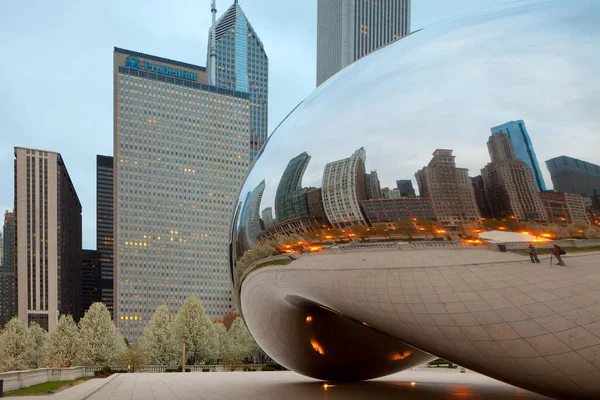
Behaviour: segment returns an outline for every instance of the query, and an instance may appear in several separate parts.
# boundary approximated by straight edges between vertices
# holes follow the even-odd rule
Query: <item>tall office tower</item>
[[[97,169],[96,182],[97,193],[96,210],[97,215],[96,236],[97,244],[96,248],[100,256],[100,272],[99,291],[100,301],[104,303],[114,319],[114,287],[113,240],[113,224],[114,226],[113,197],[114,184],[113,175],[113,157],[97,155],[96,160]]]
[[[53,152],[15,147],[15,210],[17,222],[16,227],[16,261],[18,304],[18,317],[27,322],[35,321],[49,331],[58,321],[59,315],[70,314],[77,320],[82,316],[80,275],[82,243],[82,208],[66,167],[60,154]]]
[[[517,156],[513,147],[511,138],[506,134],[494,134],[489,138],[488,146],[491,162],[481,170],[485,193],[491,210],[492,216],[496,218],[514,217],[519,220],[529,220],[546,221],[546,212],[540,198],[532,170]]]
[[[533,174],[537,189],[541,192],[546,191],[546,187],[544,181],[531,140],[523,120],[519,120],[515,121],[510,121],[501,125],[490,128],[492,135],[497,134],[505,134],[509,136],[517,158],[523,161],[531,170]]]
[[[557,192],[541,192],[539,195],[546,211],[547,219],[549,223],[564,224],[570,224],[576,221],[581,221],[589,224],[591,223],[586,213],[586,209],[584,203],[583,196],[577,194]]]
[[[329,224],[323,205],[322,196],[322,188],[316,188],[312,187],[307,189],[307,199],[309,211],[310,216],[318,219],[326,224]]]
[[[147,321],[158,306],[164,303],[175,313],[189,295],[198,295],[211,318],[221,317],[232,310],[228,263],[228,228],[235,203],[235,193],[241,185],[249,166],[248,150],[250,109],[248,93],[208,85],[197,81],[204,68],[198,66],[136,52],[114,48],[114,244],[115,318],[122,333],[134,344]]]
[[[82,312],[85,313],[93,303],[102,301],[101,294],[102,294],[101,287],[101,253],[98,251],[82,249],[81,274],[81,287],[82,295],[81,299],[82,307]]]
[[[492,215],[488,200],[486,195],[482,176],[479,175],[471,178],[471,182],[473,187],[476,200],[478,208],[482,217],[491,219]]]
[[[363,148],[359,148],[351,157],[326,164],[324,171],[322,183],[322,194],[323,204],[328,221],[336,228],[342,228],[351,226],[357,224],[367,225],[367,221],[362,209],[361,202],[367,199],[365,184],[365,172],[366,152]]]
[[[390,189],[389,187],[385,187],[381,189],[382,199],[390,199]]]
[[[600,166],[581,160],[563,155],[546,161],[546,165],[550,173],[555,191],[579,194],[583,196],[600,196]]]
[[[318,0],[317,41],[317,87],[321,84],[342,69],[372,52],[410,33],[411,0]]]
[[[468,176],[468,169],[456,167],[455,158],[452,154],[452,150],[438,149],[433,153],[433,158],[427,166],[418,171],[415,175],[421,196],[430,199],[436,217],[443,225],[454,224],[460,221],[478,220],[480,216],[471,182]]]
[[[243,226],[246,227],[245,234],[245,241],[246,247],[250,249],[256,245],[258,236],[262,230],[260,224],[260,205],[265,188],[265,180],[262,180],[247,197],[247,200],[245,204],[246,208],[243,212]]]
[[[417,197],[401,197],[403,198],[385,199],[379,199],[367,200],[362,202],[363,207],[368,220],[372,224],[383,222],[386,223],[392,223],[400,220],[417,218],[420,219],[435,219],[436,217],[429,199]]]
[[[302,179],[311,158],[305,151],[289,161],[288,165],[284,171],[276,191],[275,202],[275,215],[279,224],[287,220],[308,215],[308,207],[306,195],[306,188],[301,188]]]
[[[416,194],[411,180],[397,180],[396,182],[398,190],[400,191],[401,197],[416,197]]]
[[[268,207],[264,209],[263,209],[261,213],[262,219],[265,226],[265,229],[269,229],[275,225],[275,221],[273,217],[273,211],[272,207]]]
[[[401,194],[400,190],[397,188],[392,188],[389,192],[389,198],[392,199],[399,199],[402,197]]]
[[[3,242],[3,261],[0,267],[0,328],[13,317],[17,315],[16,273],[15,268],[16,232],[16,214],[6,211],[5,213],[2,238]]]
[[[379,182],[377,171],[372,171],[368,174],[365,174],[365,185],[366,189],[367,199],[379,199],[382,197],[381,193],[380,180]]]
[[[250,163],[257,157],[268,136],[268,59],[263,44],[236,0],[233,5],[216,21],[215,31],[216,61],[216,86],[248,93],[250,101],[250,136],[249,141]],[[210,58],[212,38],[212,27],[209,33],[207,63],[210,76]]]

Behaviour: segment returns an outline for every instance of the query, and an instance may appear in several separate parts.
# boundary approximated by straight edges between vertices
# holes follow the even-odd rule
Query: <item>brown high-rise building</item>
[[[589,224],[591,222],[588,218],[582,196],[577,194],[558,192],[541,192],[539,195],[546,211],[548,222],[562,224],[569,224],[579,220]]]
[[[3,236],[0,237],[3,241],[3,256],[0,262],[0,328],[6,324],[10,319],[17,315],[16,275],[15,266],[16,234],[16,217],[14,213],[7,211],[5,213],[3,229]]]
[[[481,175],[471,178],[471,183],[472,183],[477,203],[481,216],[485,218],[489,218],[492,216],[490,207],[485,193],[483,179]]]
[[[70,314],[77,320],[81,315],[81,289],[80,278],[82,243],[82,230],[81,205],[60,153],[16,147],[15,152],[15,210],[17,222],[16,257],[18,305],[18,316],[28,323],[32,321],[38,322],[42,327],[49,330],[56,325],[59,315]]]
[[[475,197],[473,187],[466,168],[456,168],[455,158],[452,154],[453,150],[437,149],[433,154],[433,158],[427,166],[418,171],[415,175],[421,197],[430,199],[435,215],[442,225],[453,225],[459,222],[478,220],[480,216]]]
[[[367,199],[379,199],[382,197],[381,193],[380,180],[379,182],[377,171],[372,171],[368,174],[365,174],[365,186],[367,197]]]
[[[519,220],[532,220],[543,221],[547,219],[545,210],[539,195],[532,171],[524,162],[516,157],[512,143],[507,134],[495,134],[489,137],[488,148],[492,162],[481,170],[485,191],[493,217],[500,218],[515,218]]]

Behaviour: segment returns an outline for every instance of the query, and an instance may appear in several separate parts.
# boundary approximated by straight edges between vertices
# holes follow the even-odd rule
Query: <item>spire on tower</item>
[[[211,0],[212,25],[211,30],[210,60],[210,77],[209,75],[210,80],[210,84],[214,86],[216,85],[216,14],[217,10],[216,9],[216,0]]]

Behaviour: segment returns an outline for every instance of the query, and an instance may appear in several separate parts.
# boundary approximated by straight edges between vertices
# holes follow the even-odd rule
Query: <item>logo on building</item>
[[[132,56],[128,56],[126,59],[125,64],[126,67],[133,69],[139,69],[140,67],[140,63],[138,58]]]

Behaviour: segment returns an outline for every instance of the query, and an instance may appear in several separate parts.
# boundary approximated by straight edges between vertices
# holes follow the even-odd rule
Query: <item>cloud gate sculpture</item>
[[[497,379],[556,398],[600,398],[600,254],[589,252],[569,256],[566,266],[557,266],[542,253],[540,263],[531,263],[527,254],[496,249],[474,238],[487,211],[509,219],[544,220],[537,192],[552,185],[542,162],[563,154],[594,162],[598,154],[600,123],[600,2],[593,0],[516,2],[456,18],[425,28],[361,60],[331,78],[294,109],[276,129],[243,185],[231,229],[231,269],[238,305],[253,336],[266,353],[287,368],[315,378],[336,381],[368,379],[397,372],[439,357]],[[513,201],[519,196],[521,206],[505,210],[498,205]],[[522,180],[515,189],[497,189],[512,179]]]

